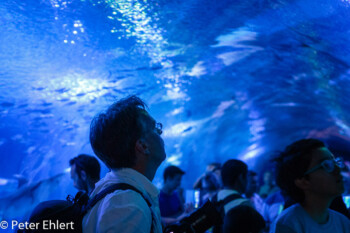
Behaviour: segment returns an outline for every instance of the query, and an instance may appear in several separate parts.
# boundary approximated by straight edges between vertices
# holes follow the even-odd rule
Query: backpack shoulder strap
[[[217,204],[218,202],[218,193],[217,191],[214,195],[214,196],[211,197],[210,201],[213,203]]]
[[[219,201],[218,198],[218,194],[216,194],[214,195],[212,200],[214,204],[216,204],[217,207],[222,219],[225,217],[225,211],[224,209],[225,205],[232,201],[236,199],[242,198],[242,196],[236,193],[234,194],[229,195],[222,200]],[[221,224],[219,225],[215,225],[212,230],[213,233],[222,233],[223,231],[223,225]]]
[[[215,204],[216,204],[221,215],[223,218],[225,215],[224,207],[227,206],[225,205],[236,199],[242,198],[241,195],[237,194],[233,194],[229,195],[223,199],[219,201],[218,198],[217,194],[216,194],[213,199]]]
[[[223,205],[225,205],[232,201],[237,199],[242,198],[242,196],[236,193],[234,194],[228,195],[227,197],[222,200],[221,200]]]
[[[107,195],[117,190],[132,190],[140,194],[142,197],[146,202],[150,209],[151,213],[152,222],[151,227],[151,231],[149,232],[153,233],[154,231],[154,223],[153,225],[154,219],[154,214],[151,207],[152,205],[149,201],[143,194],[143,193],[133,186],[129,184],[125,183],[118,183],[113,185],[112,185],[103,190],[95,196],[90,200],[89,201],[84,209],[83,214],[84,215],[99,201],[105,197]]]
[[[141,191],[140,191],[133,186],[129,184],[125,183],[119,183],[112,185],[103,190],[95,196],[90,200],[89,201],[84,209],[84,213],[85,213],[93,207],[93,206],[107,195],[117,190],[132,190],[140,194],[146,202],[149,207],[151,207],[151,204],[148,199],[145,198]]]

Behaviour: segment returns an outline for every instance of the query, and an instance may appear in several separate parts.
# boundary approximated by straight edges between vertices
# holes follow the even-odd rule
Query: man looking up
[[[277,175],[276,177],[277,185],[281,188],[282,192],[292,198],[297,204],[293,205],[281,213],[272,227],[272,232],[283,233],[297,233],[301,232],[308,233],[327,233],[331,232],[346,233],[350,233],[350,221],[343,215],[329,209],[329,207],[333,199],[342,194],[344,187],[343,178],[341,174],[341,170],[344,166],[343,162],[339,159],[334,157],[332,153],[328,150],[323,142],[315,139],[304,139],[295,142],[285,148],[285,149],[276,160],[277,164]]]
[[[92,208],[88,211],[83,220],[83,233],[125,232],[130,233],[137,233],[162,232],[161,222],[158,197],[159,192],[155,186],[151,183],[158,168],[161,163],[165,158],[164,143],[161,137],[162,129],[162,125],[154,120],[145,109],[146,107],[143,101],[135,95],[127,98],[120,100],[110,106],[106,112],[100,114],[93,119],[90,130],[90,141],[95,154],[112,170],[106,176],[99,181],[91,195],[92,198],[101,191],[110,186],[117,183],[126,183],[139,190],[142,194],[130,189],[122,190],[117,190],[107,195]]]
[[[101,171],[100,165],[98,161],[95,157],[84,154],[81,154],[76,157],[72,158],[69,162],[71,169],[71,177],[74,183],[74,187],[78,189],[78,190],[82,190],[89,194],[91,193],[95,186],[95,183],[99,181],[100,179],[100,169]]]

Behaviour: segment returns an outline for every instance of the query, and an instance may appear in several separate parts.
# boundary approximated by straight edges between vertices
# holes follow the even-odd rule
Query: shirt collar
[[[155,185],[147,178],[142,174],[135,170],[131,168],[119,168],[117,169],[112,169],[111,173],[106,174],[113,180],[115,179],[121,182],[129,183],[129,184],[134,186],[136,188],[143,193],[145,193],[152,199],[158,199],[159,191]]]
[[[219,200],[223,199],[229,195],[234,194],[239,194],[239,195],[241,194],[237,191],[233,189],[223,189],[219,191],[218,194],[218,198]]]

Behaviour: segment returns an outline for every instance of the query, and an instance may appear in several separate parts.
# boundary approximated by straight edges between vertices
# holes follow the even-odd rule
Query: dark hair
[[[78,174],[79,178],[82,170],[86,172],[87,176],[93,180],[97,181],[100,180],[100,169],[101,171],[100,165],[98,161],[95,157],[85,154],[81,154],[76,157],[72,158],[69,162],[69,163],[71,167],[74,163],[76,169],[76,173]]]
[[[262,216],[253,208],[249,206],[243,205],[237,205],[239,206],[235,207],[228,211],[228,212],[225,216],[224,220],[223,231],[225,233],[258,233],[262,231],[265,227],[265,222]]]
[[[242,174],[245,176],[247,175],[248,169],[247,165],[242,161],[240,160],[235,159],[231,159],[231,160],[226,161],[223,165],[221,169],[221,173],[222,181],[224,186],[233,186],[236,182],[239,176]]]
[[[287,195],[297,202],[303,202],[305,197],[304,192],[295,185],[295,180],[299,178],[303,177],[312,159],[312,155],[313,151],[319,148],[325,147],[325,145],[322,141],[315,139],[303,139],[297,141],[286,147],[284,151],[275,159],[276,163],[276,184],[281,188],[283,195]]]
[[[145,109],[147,106],[141,99],[135,96],[130,96],[120,100],[110,106],[105,113],[101,113],[93,119],[90,128],[90,143],[96,155],[110,168],[115,168],[132,167],[135,163],[135,150],[134,148],[137,141],[142,135],[146,129],[146,124],[150,126],[155,124],[154,120],[150,117]]]
[[[164,180],[169,179],[167,178],[172,178],[179,174],[179,175],[183,175],[186,173],[178,167],[176,166],[171,165],[171,166],[166,167],[163,173],[163,176]]]

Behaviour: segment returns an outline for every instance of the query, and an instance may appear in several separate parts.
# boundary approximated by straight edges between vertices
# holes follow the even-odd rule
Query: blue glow
[[[16,1],[0,0],[0,14],[2,25],[0,32],[0,161],[0,218],[25,217],[37,202],[49,199],[64,199],[66,195],[76,193],[69,175],[69,159],[80,153],[93,154],[89,141],[89,127],[92,118],[116,100],[131,94],[139,95],[148,104],[150,114],[164,125],[164,139],[167,159],[157,171],[154,182],[157,186],[161,186],[164,167],[170,164],[179,165],[186,173],[183,188],[191,188],[195,179],[203,173],[208,163],[218,162],[222,163],[231,158],[243,159],[257,173],[268,165],[274,153],[293,141],[305,137],[317,137],[332,145],[336,152],[349,160],[350,130],[350,63],[350,12],[349,1],[320,0],[272,1],[217,1],[199,0],[177,1],[119,0],[82,0]],[[104,166],[102,176],[109,170]]]

